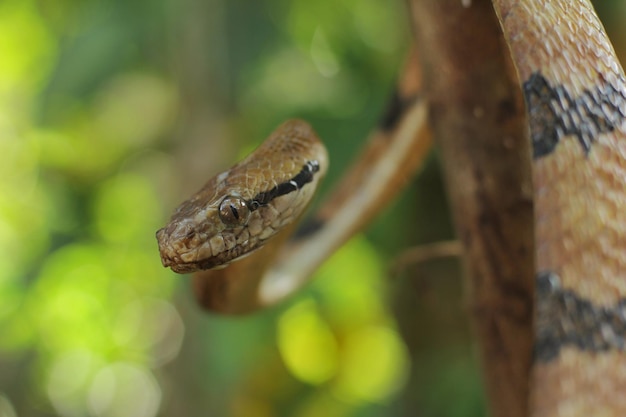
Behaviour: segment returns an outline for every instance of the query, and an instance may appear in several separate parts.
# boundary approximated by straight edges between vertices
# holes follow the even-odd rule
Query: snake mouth
[[[191,263],[188,264],[177,262],[168,258],[161,257],[161,260],[164,267],[170,267],[174,272],[182,274],[196,272],[198,269],[196,265]]]
[[[161,260],[163,267],[170,267],[174,272],[181,273],[190,273],[199,270],[197,258],[190,262],[187,258],[191,255],[196,256],[179,240],[173,238],[172,227],[165,227],[157,231],[156,236]]]
[[[175,239],[168,227],[158,230],[156,234],[162,265],[167,268],[168,266],[173,271],[180,274],[191,273],[204,270],[214,270],[223,269],[231,263],[244,258],[263,246],[262,242],[257,249],[246,245],[235,246],[228,249],[224,249],[220,252],[216,254],[211,254],[210,245],[192,247],[183,239]]]
[[[179,253],[173,253],[170,251],[161,250],[161,261],[163,266],[167,268],[168,266],[173,271],[181,274],[197,272],[197,271],[211,269],[219,269],[220,263],[213,257],[191,261],[184,261]]]
[[[232,259],[232,261],[225,261],[219,257],[212,257],[191,262],[185,262],[181,260],[180,256],[177,255],[172,257],[161,254],[161,262],[164,267],[169,267],[173,271],[180,274],[192,273],[205,270],[217,270],[225,268],[232,262],[245,258],[255,250],[253,250],[239,255]]]

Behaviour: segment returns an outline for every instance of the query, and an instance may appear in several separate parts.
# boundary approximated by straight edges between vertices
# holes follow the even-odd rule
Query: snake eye
[[[239,197],[233,196],[228,196],[220,203],[219,210],[219,215],[222,222],[228,226],[240,226],[246,224],[250,214],[250,210],[245,200]]]

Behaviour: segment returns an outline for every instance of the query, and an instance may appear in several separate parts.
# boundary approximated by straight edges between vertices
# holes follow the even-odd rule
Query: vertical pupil
[[[235,219],[239,220],[239,216],[238,211],[233,204],[230,204],[230,208],[231,212],[235,218]]]

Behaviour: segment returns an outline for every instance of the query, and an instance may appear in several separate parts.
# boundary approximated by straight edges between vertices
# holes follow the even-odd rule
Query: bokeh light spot
[[[157,414],[161,400],[161,391],[153,376],[146,370],[129,363],[118,362],[107,366],[98,372],[94,379],[89,393],[88,402],[91,413],[99,417],[151,417]]]
[[[150,359],[153,366],[159,366],[166,363],[177,355],[181,347],[184,334],[184,324],[178,312],[171,303],[159,299],[143,298],[133,301],[122,308],[117,317],[112,334],[116,343],[129,351],[136,350],[140,352],[146,351],[151,353]]]
[[[326,77],[331,77],[337,74],[340,69],[339,63],[335,55],[331,49],[330,46],[322,29],[318,28],[315,32],[312,39],[310,53],[314,63],[321,74]]]
[[[409,366],[408,353],[399,335],[392,329],[381,326],[370,326],[357,329],[347,334],[342,349],[342,358],[340,372],[334,381],[334,391],[340,398],[350,401],[384,403],[403,386],[408,376]]]
[[[151,244],[154,239],[154,232],[158,227],[161,217],[159,201],[156,194],[152,189],[152,185],[146,178],[131,174],[122,174],[103,184],[96,205],[98,231],[106,239],[113,242],[123,242],[127,244],[139,238],[141,243],[147,238]]]
[[[402,14],[406,12],[401,9],[402,5],[388,2],[381,2],[377,0],[359,0],[358,4],[353,8],[354,16],[354,26],[362,41],[370,47],[386,52],[390,52],[399,47],[405,34],[406,27],[402,25],[387,25],[380,22],[397,21]]]
[[[316,309],[315,303],[311,300],[304,300],[287,310],[280,319],[278,325],[278,345],[285,364],[295,377],[305,382],[317,385],[326,381],[333,377],[337,368],[337,344],[331,331]]]
[[[123,147],[133,146],[145,146],[171,127],[174,120],[176,105],[176,95],[173,88],[160,78],[141,73],[124,75],[113,80],[98,98],[94,111],[94,124],[104,138]],[[137,114],[142,114],[141,120],[137,120]]]
[[[50,62],[47,58],[53,57],[54,49],[53,39],[49,34],[45,24],[37,12],[32,2],[27,0],[5,1],[0,3],[0,56],[2,56],[2,63],[0,67],[0,104],[6,98],[11,96],[1,94],[18,84],[22,87],[30,88],[38,83],[41,76],[45,74]]]
[[[29,294],[28,306],[31,319],[36,325],[47,348],[53,351],[59,349],[81,347],[97,350],[101,349],[105,350],[110,346],[107,342],[108,335],[106,295],[109,279],[108,272],[101,259],[101,252],[95,247],[82,247],[77,245],[67,247],[50,257],[43,269],[35,290]]]
[[[7,397],[3,395],[0,395],[0,417],[17,417],[17,414],[13,406]]]
[[[350,327],[362,323],[381,319],[386,316],[381,297],[381,286],[380,279],[383,274],[383,265],[380,256],[363,235],[358,235],[353,238],[330,258],[316,274],[313,286],[317,292],[321,293],[326,301],[325,310],[337,322]]]
[[[65,351],[53,360],[47,378],[47,393],[50,400],[57,412],[63,416],[78,416],[86,414],[86,403],[85,398],[86,392],[86,388],[94,372],[100,363],[88,350],[69,350]]]

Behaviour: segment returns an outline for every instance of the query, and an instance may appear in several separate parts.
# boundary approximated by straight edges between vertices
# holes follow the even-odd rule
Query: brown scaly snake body
[[[493,6],[484,1],[410,0],[416,41],[424,80],[423,100],[414,99],[422,76],[414,64],[408,66],[391,114],[373,138],[371,148],[385,151],[365,151],[366,171],[361,164],[317,216],[320,226],[306,238],[282,250],[269,278],[242,276],[243,269],[271,267],[267,254],[285,241],[282,231],[254,254],[221,270],[204,271],[195,278],[199,299],[210,308],[227,312],[244,312],[279,300],[300,287],[317,263],[374,215],[397,187],[381,186],[380,181],[397,181],[418,165],[429,143],[428,124],[440,146],[459,237],[464,246],[471,287],[476,328],[481,339],[487,389],[494,416],[626,416],[626,214],[622,211],[626,205],[626,84],[623,71],[596,15],[587,1],[494,0]],[[177,211],[158,237],[164,265],[183,272],[216,265],[197,245],[206,245],[205,227],[191,231],[206,219],[207,208],[231,230],[263,217],[260,210],[295,192],[306,196],[325,168],[325,158],[309,156],[291,161],[293,170],[249,193],[241,191],[216,194],[221,184],[229,182],[229,171],[217,177]],[[212,258],[230,245],[228,240],[207,236]],[[344,196],[349,185],[357,196]],[[310,137],[310,128],[295,122]],[[363,207],[362,214],[354,215],[354,207]],[[397,159],[384,160],[388,151]],[[388,167],[391,160],[400,174]],[[189,247],[195,255],[184,255]]]

